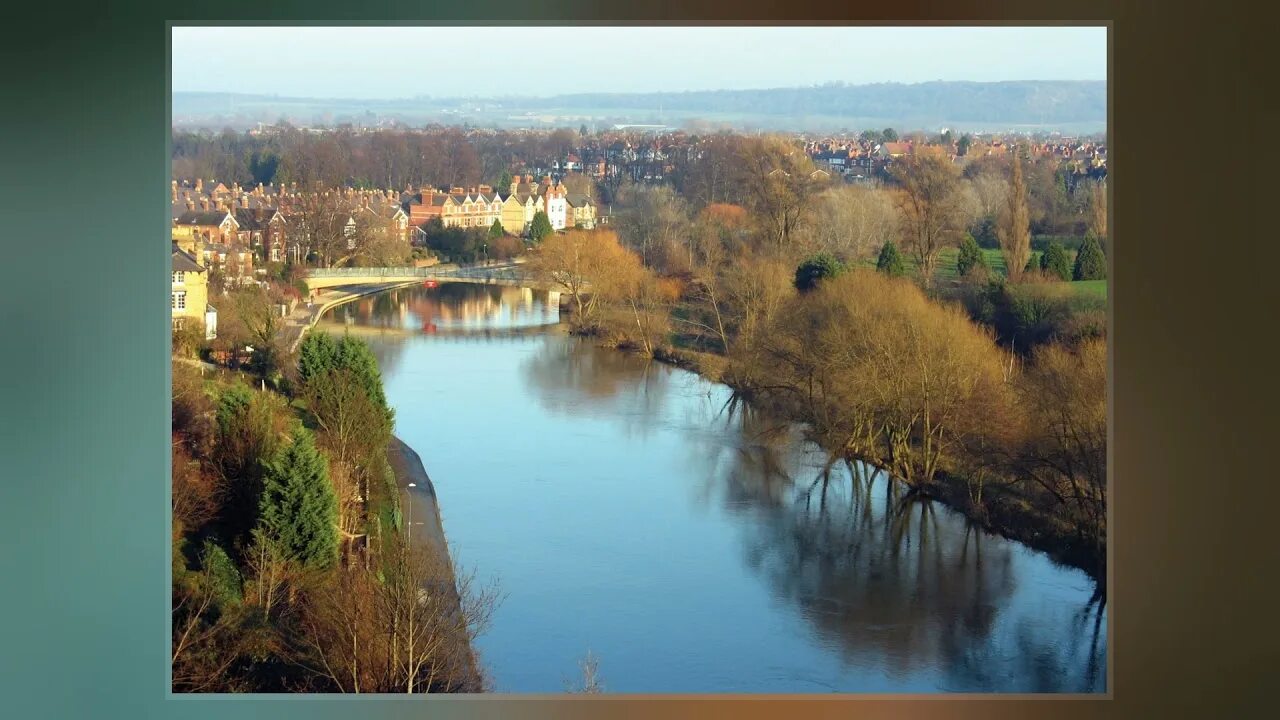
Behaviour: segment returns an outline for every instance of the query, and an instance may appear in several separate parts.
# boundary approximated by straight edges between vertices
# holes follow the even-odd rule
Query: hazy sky
[[[851,84],[943,80],[1106,80],[1106,29],[1101,27],[1055,28],[817,28],[391,27],[326,28],[258,27],[214,28],[178,27],[173,28],[173,91],[223,91],[331,98],[376,98],[525,95],[542,96],[580,92],[627,92],[790,87],[841,81]]]

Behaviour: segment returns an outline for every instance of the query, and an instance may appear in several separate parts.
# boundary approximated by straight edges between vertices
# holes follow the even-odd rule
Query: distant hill
[[[252,121],[272,122],[284,115],[297,123],[322,124],[391,118],[413,121],[471,122],[475,124],[508,124],[524,115],[637,122],[707,120],[801,130],[813,125],[892,126],[907,129],[922,129],[949,123],[952,127],[1105,127],[1107,111],[1105,81],[938,82],[910,84],[890,83],[859,85],[833,84],[794,88],[638,93],[582,93],[543,97],[421,98],[377,100],[299,98],[223,93],[173,93],[174,124],[192,125]]]
[[[577,107],[611,110],[631,109],[786,115],[839,115],[911,119],[916,118],[1022,124],[1100,121],[1106,120],[1106,84],[1100,81],[1016,81],[991,83],[969,82],[932,82],[915,84],[825,85],[819,87],[622,94],[593,93],[564,95],[544,99],[518,98],[519,104],[532,108]]]

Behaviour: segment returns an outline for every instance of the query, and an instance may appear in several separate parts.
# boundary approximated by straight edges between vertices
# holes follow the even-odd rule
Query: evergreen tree
[[[242,598],[242,577],[234,563],[223,548],[211,539],[206,539],[201,551],[200,564],[207,576],[218,604],[223,607],[239,604]]]
[[[971,271],[978,267],[986,267],[986,260],[973,235],[967,233],[960,247],[957,262],[957,272],[959,276],[964,277],[969,275]]]
[[[1072,276],[1074,280],[1089,280],[1106,279],[1106,260],[1101,247],[1096,237],[1092,233],[1088,233],[1077,255]]]
[[[238,382],[228,387],[220,394],[216,411],[216,420],[220,434],[224,438],[232,432],[237,421],[242,417],[249,407],[252,401],[252,391],[242,382]]]
[[[504,170],[499,179],[495,189],[500,193],[510,193],[510,187],[514,179],[510,171]]]
[[[386,400],[377,359],[367,344],[360,340],[346,335],[336,345],[334,368],[350,370],[376,406],[390,412]]]
[[[488,231],[488,237],[491,239],[502,237],[505,233],[500,220],[495,219]]]
[[[823,253],[806,260],[798,266],[795,275],[794,284],[797,290],[804,292],[814,289],[821,280],[838,276],[844,272],[846,268],[842,263],[830,255]]]
[[[290,443],[280,449],[275,458],[267,467],[259,511],[261,530],[293,560],[305,567],[319,569],[331,567],[337,560],[339,546],[337,501],[329,478],[327,462],[316,446],[311,432],[298,425],[293,432]]]
[[[530,226],[530,238],[534,243],[538,243],[545,237],[553,232],[548,216],[544,211],[539,210],[535,214]]]
[[[1040,257],[1040,269],[1051,276],[1066,281],[1070,280],[1072,275],[1072,269],[1064,247],[1059,242],[1052,242]]]
[[[881,250],[877,262],[877,270],[888,275],[896,277],[901,276],[906,273],[903,260],[895,244],[891,241],[886,241]]]
[[[300,346],[298,366],[300,380],[304,385],[314,378],[336,367],[337,346],[332,336],[327,333],[314,331],[307,334]]]

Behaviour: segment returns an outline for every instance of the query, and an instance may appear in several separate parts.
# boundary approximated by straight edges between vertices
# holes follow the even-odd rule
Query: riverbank
[[[994,482],[988,481],[987,496],[979,506],[970,495],[970,484],[966,478],[940,471],[932,485],[922,491],[922,495],[961,513],[977,526],[990,533],[1019,543],[1046,554],[1058,563],[1083,570],[1103,588],[1107,586],[1105,550],[1101,557],[1060,521],[1032,510],[1022,499],[1007,493],[1001,493]],[[748,391],[731,376],[729,359],[717,354],[659,346],[653,353],[653,359],[694,373],[709,381],[724,384],[739,393]],[[629,352],[635,350],[624,346],[609,346],[606,342],[603,346]],[[583,337],[593,337],[587,333],[576,333]]]
[[[456,577],[452,575],[453,565],[445,536],[435,488],[418,454],[399,438],[393,435],[387,449],[387,459],[396,477],[398,486],[410,499],[403,514],[408,536],[413,544],[436,556],[442,567],[450,568],[451,611],[461,614],[461,598],[458,592]],[[484,680],[475,649],[468,639],[466,668],[462,692],[480,692],[484,690]]]

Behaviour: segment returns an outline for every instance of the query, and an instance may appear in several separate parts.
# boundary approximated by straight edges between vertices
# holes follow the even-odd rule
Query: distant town
[[[418,261],[448,253],[449,248],[432,243],[431,227],[492,230],[501,236],[528,240],[535,217],[542,212],[552,232],[608,225],[622,184],[688,186],[701,165],[711,165],[729,133],[700,135],[658,127],[632,127],[589,133],[584,125],[577,131],[502,131],[437,127],[413,131],[345,127],[336,129],[298,128],[286,125],[262,125],[244,133],[176,133],[171,200],[175,257],[172,307],[177,325],[196,320],[216,329],[216,313],[184,281],[193,264],[216,271],[219,286],[264,281],[269,265],[326,266],[410,258],[417,248]],[[1106,178],[1106,139],[1099,137],[972,135],[946,130],[933,134],[886,129],[842,136],[792,135],[786,140],[811,161],[809,192],[814,198],[840,184],[877,187],[890,180],[893,164],[921,147],[937,150],[962,169],[1000,160],[1017,142],[1032,161],[1048,165],[1071,185]],[[404,153],[383,162],[387,181],[405,177],[403,184],[378,183],[372,167],[362,176],[325,169],[325,148],[350,146],[351,169],[373,154]],[[280,165],[279,144],[319,153],[312,177],[284,182],[291,164]],[[442,184],[415,185],[408,177],[428,171]],[[211,162],[213,148],[231,146],[233,153]],[[407,156],[416,142],[421,168],[412,168]],[[510,243],[495,244],[496,258],[513,251]],[[712,187],[706,201],[727,200]],[[328,228],[338,242],[320,240]],[[474,182],[487,173],[491,183]]]

